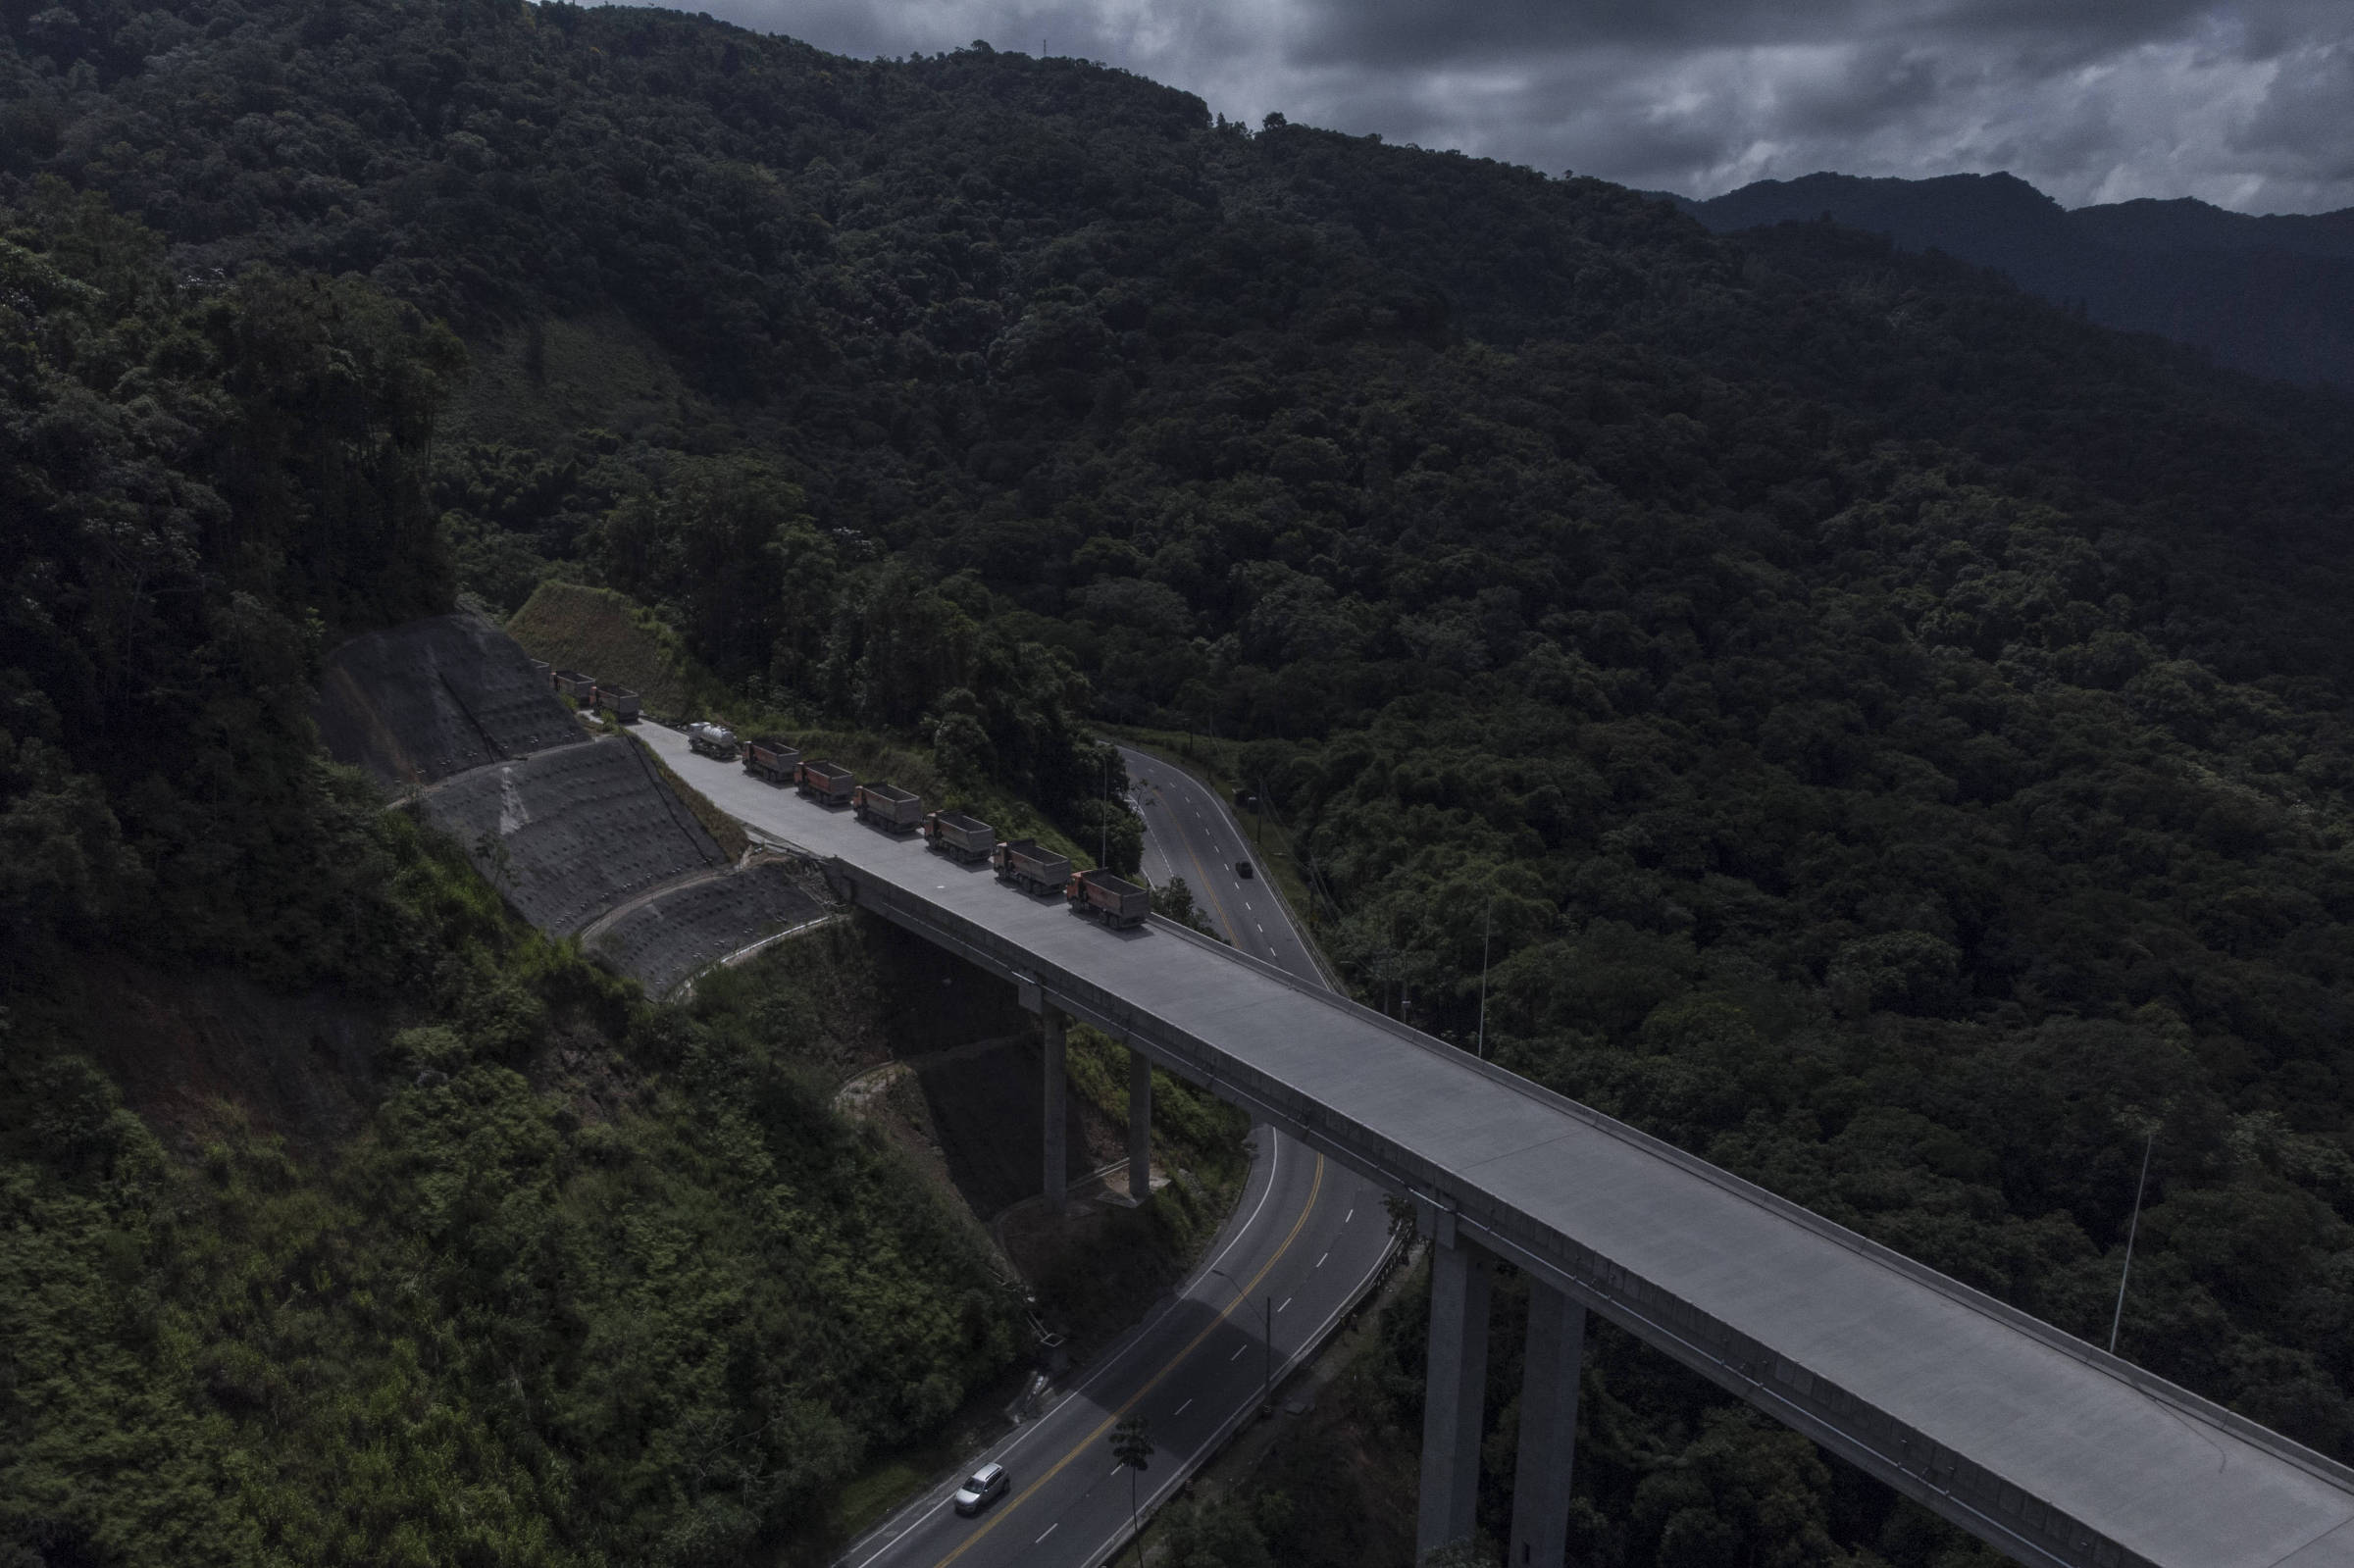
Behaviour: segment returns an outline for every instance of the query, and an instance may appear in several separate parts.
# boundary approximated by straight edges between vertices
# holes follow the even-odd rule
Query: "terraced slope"
[[[427,815],[458,836],[486,878],[534,924],[554,935],[571,935],[621,903],[668,883],[726,867],[729,860],[682,803],[661,784],[642,755],[625,738],[609,738],[474,770],[453,779],[425,797]]]
[[[428,784],[485,765],[577,744],[586,738],[571,711],[555,696],[514,640],[480,617],[462,613],[423,620],[359,636],[335,649],[327,661],[314,716],[331,754],[396,785]]]
[[[787,865],[773,860],[749,866],[735,874],[692,882],[621,908],[586,935],[588,952],[641,982],[655,995],[663,995],[705,967],[769,936],[818,918],[828,905],[797,882]]]

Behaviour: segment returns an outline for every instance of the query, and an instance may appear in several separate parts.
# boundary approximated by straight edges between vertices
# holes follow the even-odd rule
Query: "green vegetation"
[[[728,699],[726,686],[698,666],[679,635],[649,611],[614,591],[573,582],[541,582],[506,624],[506,631],[534,656],[562,669],[576,669],[638,691],[645,714],[666,717],[694,717]]]
[[[649,1009],[570,953],[513,926],[451,845],[433,843],[396,814],[379,819],[397,902],[440,947],[448,970],[393,1042],[369,1127],[326,1167],[307,1167],[225,1103],[192,1163],[175,1160],[78,1054],[75,1020],[32,1002],[12,1022],[0,1114],[0,1342],[6,1345],[0,1526],[20,1548],[88,1560],[220,1562],[702,1562],[768,1544],[822,1550],[833,1495],[869,1451],[924,1436],[1013,1358],[1022,1327],[973,1236],[912,1168],[827,1107],[832,1086],[808,1065],[814,1043],[883,1010],[870,975],[834,973],[834,951],[814,944],[703,987],[693,1012]]]
[[[232,283],[176,280],[153,234],[50,182],[0,221],[1,569],[20,586],[0,620],[0,1552],[32,1561],[277,1563],[686,1562],[824,1551],[832,1496],[871,1452],[919,1440],[1012,1360],[1025,1330],[969,1231],[915,1170],[828,1108],[825,1045],[889,1011],[832,942],[805,944],[665,1010],[513,922],[459,853],[317,755],[306,705],[318,648],[337,632],[446,606],[449,581],[420,481],[441,385],[460,360],[454,339],[366,284],[246,271]],[[167,1018],[210,976],[333,996],[396,1027],[359,1087],[369,1102],[356,1138],[259,1126],[232,1081],[169,1143],[91,1061],[184,1046],[98,1037],[77,996],[102,972]]]
[[[1244,1147],[1252,1127],[1248,1115],[1162,1072],[1153,1073],[1153,1157],[1169,1179],[1136,1209],[1113,1209],[1084,1244],[1067,1247],[1036,1281],[1042,1312],[1083,1347],[1090,1347],[1134,1324],[1137,1302],[1156,1300],[1190,1271],[1233,1207],[1249,1172]],[[1125,1125],[1129,1051],[1090,1026],[1073,1025],[1068,1032],[1066,1060],[1071,1087],[1115,1125]]]
[[[1025,800],[1083,852],[1121,831],[1090,722],[1213,733],[1285,824],[1333,919],[1328,950],[1363,997],[1458,1041],[1469,1035],[1490,924],[1489,1028],[1499,1058],[2078,1333],[2105,1336],[2143,1139],[2154,1155],[2122,1352],[2341,1458],[2354,1455],[2354,656],[2345,637],[2354,418],[2344,401],[2219,375],[2167,345],[2104,333],[1972,270],[1820,224],[1720,239],[1626,190],[1272,123],[1255,133],[1123,73],[991,51],[859,63],[667,12],[489,3],[189,4],[142,12],[0,9],[0,573],[37,587],[0,610],[0,914],[26,975],[110,943],[300,985],[433,986],[448,1010],[503,993],[403,905],[373,801],[310,753],[303,683],[326,636],[445,603],[451,580],[509,612],[550,582],[589,582],[641,604],[734,693],[723,708],[983,813]],[[1581,1440],[1594,1554],[1631,1567],[1712,1560],[1940,1562],[1953,1548],[1876,1492],[1601,1335]],[[549,1471],[527,1443],[475,1463],[486,1528],[526,1530]],[[441,320],[483,350],[462,431],[428,441],[460,361]],[[143,1258],[90,1209],[87,1270]],[[160,1431],[135,1412],[76,1431]]]

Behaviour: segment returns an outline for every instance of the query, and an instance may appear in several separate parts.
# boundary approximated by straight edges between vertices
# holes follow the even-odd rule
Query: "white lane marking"
[[[1233,1233],[1224,1248],[1194,1278],[1198,1282],[1209,1279],[1209,1269],[1225,1261],[1253,1233],[1264,1208],[1277,1189],[1282,1141],[1269,1138],[1265,1187],[1247,1220]],[[943,1483],[930,1505],[922,1507],[909,1522],[856,1566],[869,1568],[950,1501],[956,1482]],[[1117,1355],[1096,1368],[1072,1393],[1081,1393],[1109,1380],[1113,1369],[1125,1363],[1136,1351],[1151,1343],[1151,1336],[1139,1335]],[[995,1451],[984,1449],[980,1457],[1003,1460],[1030,1438],[1053,1430],[1054,1422],[1046,1420],[1026,1424]],[[918,1504],[910,1504],[907,1511],[914,1511]]]
[[[1110,1474],[1115,1478],[1125,1466],[1116,1462]]]
[[[1379,1270],[1389,1252],[1386,1246],[1374,1259],[1362,1281],[1338,1300],[1321,1325],[1303,1336],[1303,1348],[1288,1355],[1279,1370],[1286,1377],[1305,1359],[1305,1346],[1318,1343]],[[1186,1465],[1201,1454],[1201,1450],[1187,1456],[1185,1464],[1173,1461],[1163,1468],[1164,1479],[1144,1499],[1144,1507],[1155,1509],[1187,1477]],[[1122,1527],[1085,1561],[1104,1561],[1128,1539],[1129,1527]],[[1210,1441],[1213,1444],[1248,1413],[1248,1404],[1224,1423]]]
[[[1037,1538],[1035,1543],[1041,1543],[1059,1528],[1059,1520],[1054,1524],[1049,1526],[1047,1531]]]
[[[1181,1416],[1188,1407],[1194,1402],[1193,1398],[1189,1397],[1185,1402],[1178,1407],[1173,1416]]]
[[[1288,1308],[1294,1298],[1288,1297],[1276,1308],[1276,1312],[1279,1313]]]
[[[1324,1255],[1320,1256],[1314,1268],[1320,1269],[1329,1256],[1329,1250]]]
[[[1354,1216],[1354,1208],[1352,1207],[1345,1216],[1344,1224],[1350,1223]]]
[[[1245,907],[1247,911],[1251,911],[1253,907],[1251,903],[1245,900]],[[945,884],[940,885],[945,886]]]
[[[1238,1359],[1249,1347],[1247,1343],[1238,1348],[1234,1355],[1230,1356],[1230,1362]]]
[[[1259,924],[1257,927],[1258,932],[1263,935],[1265,931],[1263,924]]]

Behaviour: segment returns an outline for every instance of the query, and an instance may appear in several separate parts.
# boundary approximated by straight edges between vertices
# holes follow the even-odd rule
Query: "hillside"
[[[1667,198],[1718,233],[1819,219],[1885,236],[1907,251],[1937,249],[1965,261],[2002,271],[2028,290],[2106,326],[2160,335],[2206,350],[2217,363],[2294,382],[2354,387],[2354,210],[2309,216],[2237,214],[2191,199],[2128,201],[2068,210],[2016,177],[1961,175],[1915,180],[1817,174],[1796,179],[1760,181],[1704,201]]]
[[[2353,410],[2058,309],[1976,266],[1813,222],[1722,235],[1638,192],[1275,123],[1250,129],[1122,72],[990,50],[863,63],[664,11],[425,2],[0,11],[0,306],[7,579],[58,585],[0,621],[9,923],[19,992],[116,956],[385,998],[432,979],[432,1016],[501,1016],[492,986],[410,912],[368,791],[317,760],[306,716],[323,643],[477,595],[502,613],[605,588],[646,606],[743,715],[904,757],[936,786],[1019,796],[1083,842],[1109,824],[1094,718],[1219,736],[1301,851],[1339,965],[1362,997],[1467,1039],[1489,933],[1488,1037],[1501,1059],[2062,1325],[2105,1341],[2142,1153],[2151,1165],[2120,1351],[2329,1453],[2354,1456],[2354,965]],[[1581,1552],[1611,1563],[1968,1561],[1919,1515],[1599,1333],[1581,1440]],[[1348,1442],[1410,1443],[1420,1325],[1408,1297],[1352,1398]],[[1340,1550],[1264,1497],[1216,1527],[1316,1564]],[[39,1190],[96,1204],[98,1168],[51,1150]],[[1492,1419],[1509,1432],[1515,1350],[1499,1344]],[[142,1269],[88,1222],[88,1268]],[[701,1059],[652,1021],[666,1073]],[[567,1437],[605,1464],[606,1428]]]
[[[508,622],[508,631],[538,659],[560,668],[577,669],[637,690],[646,713],[668,717],[694,716],[726,698],[726,687],[699,668],[669,630],[611,590],[548,580],[540,582]]]

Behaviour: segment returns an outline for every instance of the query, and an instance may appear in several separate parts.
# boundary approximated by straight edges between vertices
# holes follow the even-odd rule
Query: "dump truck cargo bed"
[[[852,805],[858,818],[896,833],[913,832],[922,825],[923,818],[922,800],[914,793],[885,783],[860,784],[853,790]]]
[[[783,785],[793,783],[795,771],[802,759],[800,751],[774,736],[753,739],[746,746],[743,766],[745,772],[775,784]]]
[[[611,712],[617,721],[625,724],[637,722],[640,716],[641,704],[640,695],[634,688],[600,682],[594,687],[594,702],[596,707]]]
[[[831,804],[848,804],[856,787],[855,774],[848,768],[823,760],[805,760],[797,766],[794,781],[801,793]]]
[[[989,857],[996,843],[994,827],[984,822],[955,811],[936,811],[927,816],[925,831],[932,849],[968,863]]]
[[[1009,882],[1034,895],[1060,891],[1071,875],[1071,863],[1067,857],[1041,846],[1035,840],[1024,838],[999,844],[992,854],[999,880]]]
[[[1098,867],[1077,872],[1070,878],[1066,887],[1066,899],[1074,908],[1099,918],[1115,929],[1127,929],[1142,925],[1151,914],[1150,891]]]

